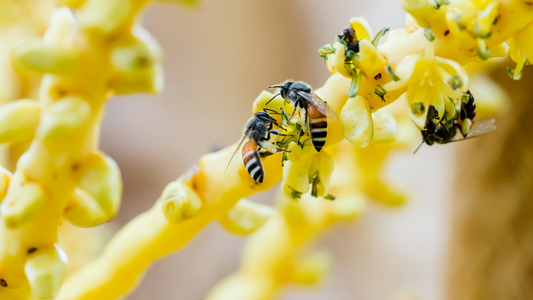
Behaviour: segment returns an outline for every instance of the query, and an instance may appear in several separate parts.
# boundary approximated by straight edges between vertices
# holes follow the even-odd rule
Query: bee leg
[[[304,116],[304,120],[302,124],[302,130],[304,133],[307,132],[308,126],[308,115],[307,111],[305,111]]]
[[[296,111],[299,107],[299,102],[295,102],[293,111],[290,117],[287,122],[291,120],[295,114]]]
[[[292,135],[284,134],[280,133],[275,130],[271,131],[267,134],[274,134],[280,136],[290,136]]]
[[[291,152],[280,148],[277,148],[273,143],[269,142],[261,142],[259,145],[264,149],[268,151],[269,152],[273,153],[282,152]]]
[[[266,151],[268,152],[259,152],[260,159],[261,158],[265,158],[275,153],[270,152]]]

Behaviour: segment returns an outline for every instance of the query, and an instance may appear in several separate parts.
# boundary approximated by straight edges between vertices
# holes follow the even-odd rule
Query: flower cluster
[[[246,132],[244,136],[254,142],[249,150],[256,158],[243,153],[243,163],[228,164],[238,144],[204,156],[189,172],[170,183],[150,210],[134,219],[114,237],[100,256],[64,280],[68,261],[57,243],[57,225],[63,218],[80,227],[96,226],[112,218],[120,205],[121,189],[120,172],[111,158],[98,151],[99,125],[106,100],[112,95],[140,92],[158,92],[163,86],[159,44],[137,23],[139,13],[148,1],[62,0],[65,5],[57,8],[42,39],[29,39],[13,50],[12,59],[17,69],[43,74],[38,100],[19,100],[0,106],[0,142],[24,142],[32,144],[18,161],[15,174],[0,168],[0,299],[54,298],[58,300],[115,299],[123,297],[135,287],[154,261],[180,249],[211,221],[217,220],[231,233],[250,234],[266,224],[248,243],[241,271],[218,286],[211,295],[211,299],[268,299],[274,297],[283,285],[290,282],[311,283],[318,282],[328,268],[328,257],[320,253],[305,255],[302,250],[333,224],[354,218],[362,212],[368,197],[390,205],[402,204],[404,196],[380,180],[379,167],[391,149],[403,149],[412,144],[413,136],[399,131],[412,120],[423,134],[429,134],[428,124],[436,122],[462,126],[462,133],[467,135],[474,118],[462,116],[464,108],[469,102],[469,77],[463,65],[503,55],[509,50],[517,65],[509,74],[519,80],[530,53],[529,31],[533,23],[533,8],[529,1],[509,0],[400,0],[400,4],[408,13],[405,29],[381,30],[375,36],[364,18],[353,18],[333,43],[320,48],[319,53],[333,74],[321,88],[312,90],[303,84],[292,94],[283,88],[279,97],[265,91],[254,101],[252,113],[269,113],[279,126],[277,134],[269,138]],[[280,181],[282,185],[278,210],[249,202],[244,198],[272,187]],[[392,104],[399,99],[404,99],[409,118],[404,118]],[[260,168],[264,175],[258,184],[255,176]],[[265,125],[265,134],[273,129]]]

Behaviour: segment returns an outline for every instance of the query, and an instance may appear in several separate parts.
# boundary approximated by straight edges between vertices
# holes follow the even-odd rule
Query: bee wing
[[[486,119],[482,120],[476,121],[472,124],[471,130],[470,128],[467,138],[472,137],[476,137],[492,131],[495,130],[496,126],[494,125],[495,121],[495,119]]]
[[[495,123],[495,119],[485,119],[483,120],[475,121],[472,125],[467,136],[465,137],[460,136],[460,138],[449,141],[450,142],[448,143],[461,141],[478,137],[485,134],[490,132],[496,129]]]
[[[301,91],[297,91],[296,93],[300,96],[304,98],[312,105],[316,108],[323,114],[332,119],[337,119],[337,116],[335,112],[328,106],[326,102],[322,100],[319,96],[314,93],[308,93]]]
[[[246,133],[240,141],[229,162],[224,172],[225,173],[229,167],[231,163],[234,159],[238,152],[242,147],[247,137]]]

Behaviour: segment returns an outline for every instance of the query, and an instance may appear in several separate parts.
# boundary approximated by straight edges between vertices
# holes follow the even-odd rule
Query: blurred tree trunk
[[[505,87],[511,98],[510,109],[497,118],[497,129],[489,135],[467,144],[460,149],[459,162],[455,173],[456,189],[451,211],[452,232],[451,233],[447,280],[447,299],[460,300],[490,300],[533,299],[533,128],[533,101],[532,97],[533,71],[528,66],[521,81],[512,81],[500,67],[493,75],[494,79]]]

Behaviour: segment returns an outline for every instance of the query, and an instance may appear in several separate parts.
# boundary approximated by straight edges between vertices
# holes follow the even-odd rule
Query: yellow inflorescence
[[[64,218],[76,226],[86,227],[99,225],[114,217],[120,204],[122,186],[119,169],[113,160],[98,150],[99,127],[106,99],[111,95],[141,91],[156,92],[162,88],[162,80],[158,46],[147,32],[134,23],[134,18],[147,1],[122,1],[118,6],[109,1],[91,1],[79,2],[79,7],[73,11],[65,7],[57,8],[42,39],[29,39],[17,46],[11,53],[13,63],[18,70],[43,74],[38,101],[25,99],[11,102],[0,107],[0,141],[4,143],[31,142],[29,149],[19,159],[14,175],[2,169],[3,184],[0,223],[0,277],[3,283],[0,289],[0,299],[55,298],[67,272],[68,259],[57,243],[59,222]]]
[[[67,257],[57,244],[58,225],[63,218],[80,227],[96,226],[112,218],[118,210],[121,194],[120,172],[112,159],[98,151],[99,124],[105,102],[110,95],[140,92],[158,92],[162,87],[161,52],[156,42],[136,21],[147,0],[64,0],[51,19],[43,39],[28,39],[12,51],[12,60],[17,69],[44,74],[38,100],[24,99],[0,106],[0,143],[32,143],[18,162],[14,174],[0,168],[1,211],[0,218],[0,299],[54,298],[58,300],[119,299],[131,292],[154,261],[182,248],[209,222],[217,220],[232,233],[248,235],[264,225],[250,240],[246,247],[241,270],[221,283],[209,294],[209,299],[271,299],[289,282],[311,284],[321,281],[330,266],[330,257],[324,252],[305,253],[304,247],[315,241],[332,225],[358,216],[364,209],[368,197],[389,205],[400,205],[406,198],[381,180],[380,167],[391,149],[404,149],[413,142],[413,135],[402,130],[410,121],[389,105],[404,96],[410,118],[423,131],[430,104],[441,114],[454,116],[469,86],[469,77],[463,67],[466,63],[504,55],[509,49],[518,66],[509,73],[518,80],[532,50],[528,36],[533,23],[533,7],[528,1],[514,0],[484,1],[400,0],[400,5],[409,13],[405,29],[393,30],[380,46],[379,41],[386,30],[374,34],[364,18],[352,18],[349,23],[357,42],[357,50],[340,38],[334,43],[321,48],[318,53],[326,59],[328,69],[334,73],[323,86],[315,91],[340,118],[328,119],[326,147],[318,153],[305,134],[301,143],[293,141],[284,146],[290,153],[277,153],[263,159],[265,177],[262,184],[256,184],[241,163],[234,163],[223,173],[236,145],[204,156],[189,173],[170,183],[150,210],[137,217],[115,235],[100,256],[63,281],[67,273]],[[267,207],[249,202],[245,197],[270,188],[281,180],[282,184],[276,212]],[[282,99],[263,91],[254,102],[253,113],[268,109],[290,113],[293,108]],[[289,120],[273,115],[288,134],[299,134],[297,128],[304,126],[302,115]],[[284,137],[277,137],[270,141],[280,146]]]

